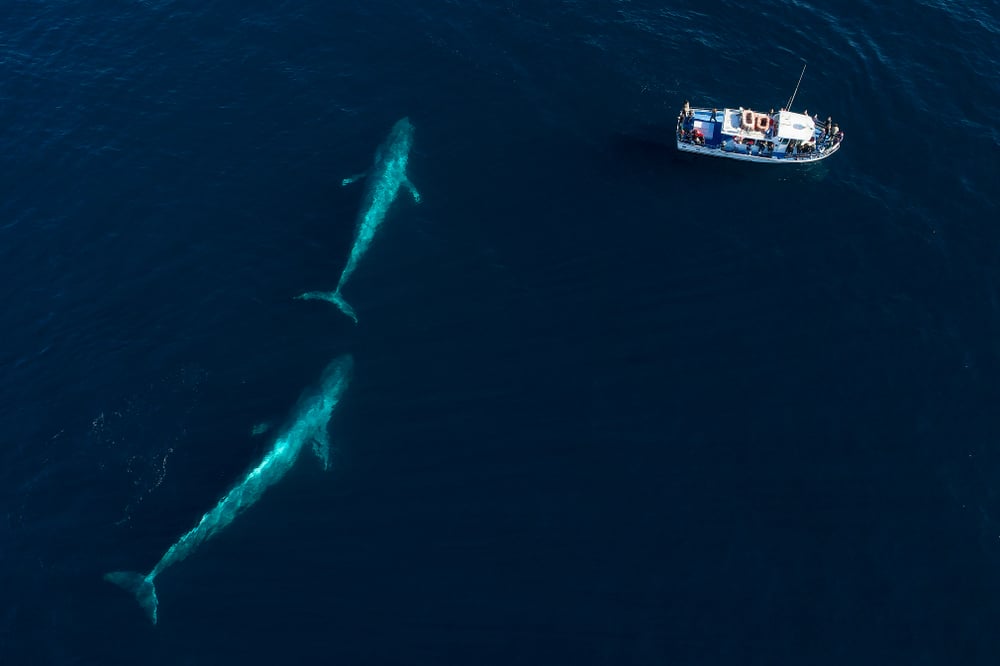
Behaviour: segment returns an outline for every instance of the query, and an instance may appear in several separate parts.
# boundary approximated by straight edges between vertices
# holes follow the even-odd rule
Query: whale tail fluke
[[[324,300],[332,303],[346,315],[352,319],[356,323],[358,323],[357,315],[352,307],[342,296],[338,290],[333,292],[307,292],[295,297],[300,300]]]
[[[105,574],[104,579],[119,586],[133,594],[140,605],[146,612],[153,624],[157,623],[157,611],[158,601],[153,579],[140,573],[119,571]]]

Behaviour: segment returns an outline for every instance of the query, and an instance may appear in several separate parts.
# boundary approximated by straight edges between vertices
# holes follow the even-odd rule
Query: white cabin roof
[[[777,138],[790,139],[802,141],[809,141],[814,137],[815,125],[813,119],[807,115],[786,111],[781,111],[774,115],[777,125]]]

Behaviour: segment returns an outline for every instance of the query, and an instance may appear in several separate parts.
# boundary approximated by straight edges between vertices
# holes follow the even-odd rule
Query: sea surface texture
[[[0,23],[0,665],[391,665],[996,665],[1000,652],[1000,10],[994,0],[526,1],[6,0]],[[325,471],[308,444],[287,474],[226,527],[156,578],[159,621],[154,625],[132,595],[102,578],[111,571],[150,572],[166,551],[266,456],[327,364],[347,353],[354,358],[352,380],[329,419],[330,469]],[[680,105],[780,108],[794,91],[804,60],[808,64],[792,108],[833,118],[845,132],[844,149],[821,164],[793,167],[678,156],[672,143]],[[368,169],[394,124],[407,116],[415,129],[406,171],[422,201],[402,188],[343,291],[358,324],[327,302],[295,300],[303,292],[333,290],[354,242],[367,181],[343,187],[340,181]]]

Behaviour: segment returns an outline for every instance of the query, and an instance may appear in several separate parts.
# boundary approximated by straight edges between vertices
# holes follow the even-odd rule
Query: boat
[[[809,163],[829,158],[843,146],[844,133],[829,115],[823,123],[818,115],[810,116],[806,113],[797,113],[790,110],[799,86],[797,86],[787,104],[778,111],[759,112],[747,107],[721,108],[692,107],[686,100],[677,118],[676,143],[678,151],[737,160],[777,164],[796,164]],[[805,65],[799,78],[800,84],[805,71]]]

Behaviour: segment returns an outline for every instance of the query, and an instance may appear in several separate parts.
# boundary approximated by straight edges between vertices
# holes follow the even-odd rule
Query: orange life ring
[[[766,132],[768,128],[770,123],[769,118],[765,115],[762,114],[757,117],[756,122],[756,129],[762,132]]]
[[[748,129],[753,129],[754,125],[754,113],[750,110],[745,110],[743,114],[743,126]]]

